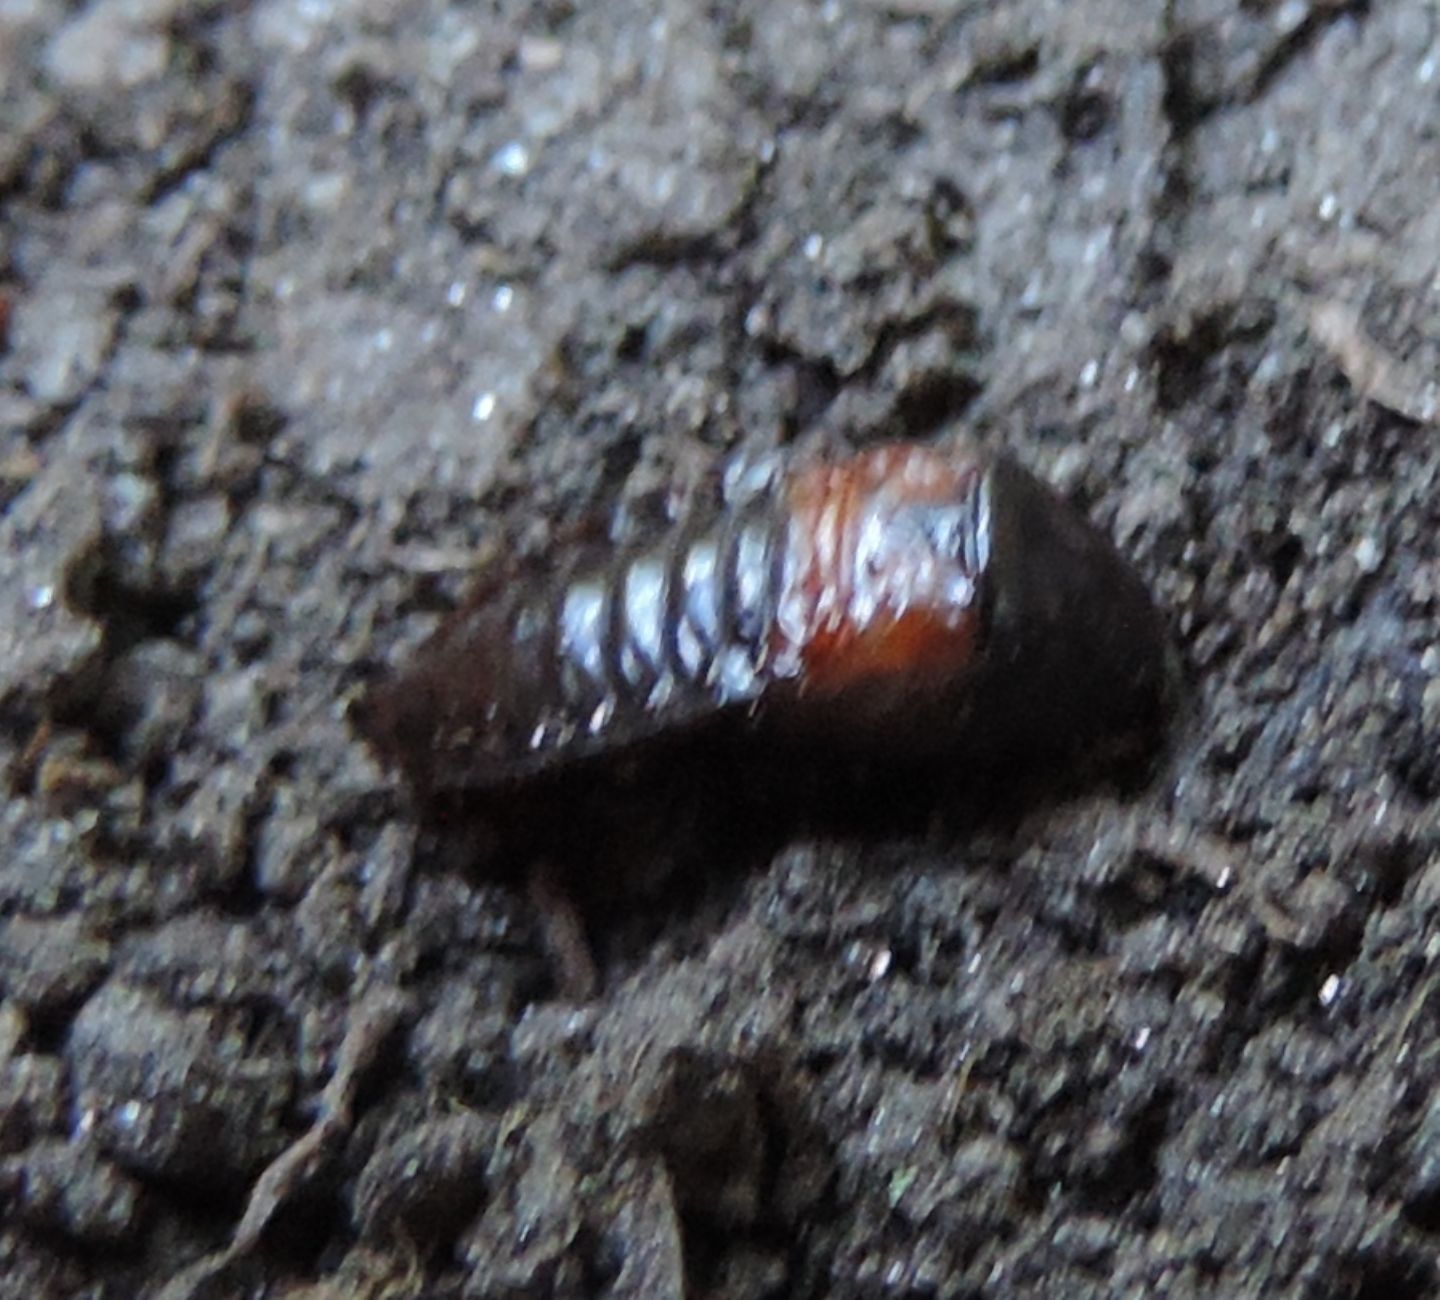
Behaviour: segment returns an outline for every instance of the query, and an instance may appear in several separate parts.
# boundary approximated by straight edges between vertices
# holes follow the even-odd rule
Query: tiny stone
[[[522,177],[530,170],[531,160],[529,151],[522,142],[512,141],[501,148],[494,156],[491,163],[492,167],[503,175],[517,178]]]
[[[1372,574],[1379,568],[1384,556],[1384,550],[1379,541],[1372,536],[1366,535],[1356,545],[1353,553],[1358,569],[1365,574]]]

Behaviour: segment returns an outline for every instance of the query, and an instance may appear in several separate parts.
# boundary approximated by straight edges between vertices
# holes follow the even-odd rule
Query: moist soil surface
[[[827,0],[823,3],[0,0],[0,1275],[10,1296],[916,1297],[1107,1296],[1423,1297],[1440,1279],[1440,12],[1423,0]],[[712,491],[728,456],[837,450],[964,431],[1014,454],[1111,534],[1165,610],[1187,683],[1166,748],[1142,774],[940,784],[914,816],[887,818],[883,781],[858,817],[792,819],[786,772],[751,774],[769,832],[752,836],[701,763],[541,800],[540,817],[573,830],[571,861],[496,872],[484,824],[428,823],[346,720],[363,689],[402,663],[486,568],[600,536],[641,537]],[[565,977],[593,960],[593,997]]]

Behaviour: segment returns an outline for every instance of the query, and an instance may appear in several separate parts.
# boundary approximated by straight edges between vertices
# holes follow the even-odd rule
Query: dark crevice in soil
[[[1258,101],[1268,94],[1275,82],[1300,59],[1310,52],[1324,33],[1337,23],[1351,19],[1363,21],[1368,17],[1371,7],[1370,0],[1351,0],[1341,3],[1312,3],[1305,18],[1271,52],[1254,75],[1246,98],[1248,102]]]
[[[1314,1290],[1315,1300],[1423,1300],[1434,1295],[1437,1287],[1437,1272],[1433,1261],[1419,1254],[1403,1255],[1377,1249],[1368,1253],[1353,1255],[1337,1261],[1333,1280]]]

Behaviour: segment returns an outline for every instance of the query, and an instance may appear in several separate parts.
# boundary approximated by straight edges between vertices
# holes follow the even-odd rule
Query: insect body
[[[1099,532],[1019,466],[966,440],[947,445],[891,444],[838,460],[795,463],[736,506],[682,523],[653,542],[600,558],[556,556],[551,577],[476,595],[452,615],[407,670],[372,693],[360,709],[360,727],[384,758],[400,766],[423,797],[493,791],[728,720],[759,740],[907,760],[949,753],[989,763],[1153,732],[1160,723],[1168,677],[1163,627],[1142,585]]]

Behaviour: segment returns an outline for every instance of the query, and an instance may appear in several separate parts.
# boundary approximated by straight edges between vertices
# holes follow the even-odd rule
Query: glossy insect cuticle
[[[917,755],[953,749],[1004,752],[1082,742],[1088,729],[1143,724],[1160,713],[1167,645],[1149,597],[1104,537],[1020,467],[962,440],[950,446],[894,445],[772,474],[731,511],[697,519],[606,561],[554,556],[553,579],[505,588],[492,582],[457,614],[395,683],[380,688],[364,712],[367,732],[383,755],[403,765],[423,792],[490,788],[727,714],[790,731]]]
[[[625,647],[631,666],[625,677],[635,686],[644,686],[646,678],[658,679],[662,671],[664,647],[663,628],[666,610],[668,567],[661,558],[647,555],[639,558],[627,569],[625,580],[624,621],[629,633]]]

